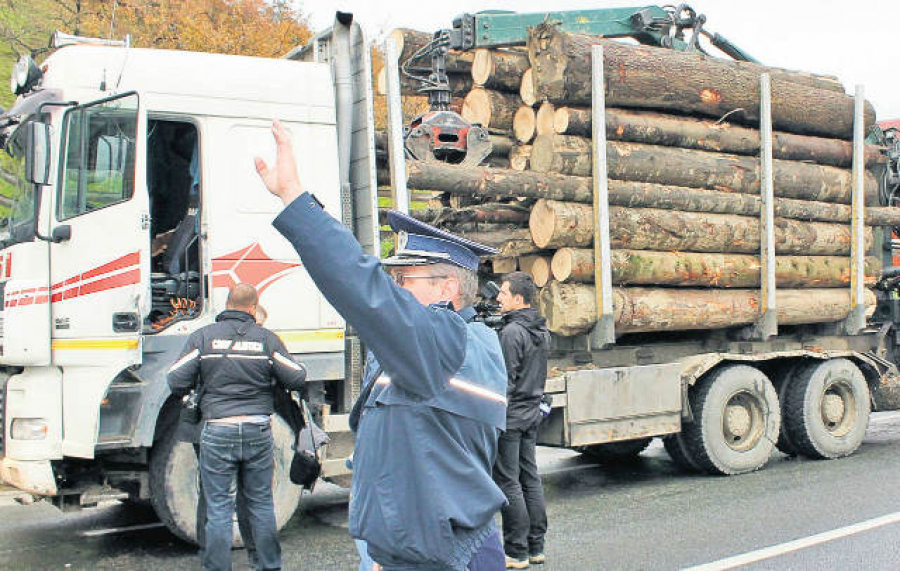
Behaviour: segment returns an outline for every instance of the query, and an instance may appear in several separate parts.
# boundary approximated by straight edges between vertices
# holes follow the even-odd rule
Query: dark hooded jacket
[[[500,342],[503,352],[508,377],[507,392],[508,403],[507,414],[507,429],[522,429],[530,427],[541,418],[539,406],[543,394],[548,371],[547,365],[550,343],[550,334],[546,326],[546,320],[532,307],[512,311],[503,315],[503,326],[499,334]]]

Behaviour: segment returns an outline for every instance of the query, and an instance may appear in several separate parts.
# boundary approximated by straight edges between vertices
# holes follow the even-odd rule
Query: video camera
[[[480,292],[481,300],[474,305],[477,314],[475,320],[479,321],[492,328],[499,329],[502,325],[502,316],[500,313],[500,303],[496,300],[500,292],[500,288],[494,281],[487,281],[482,288]]]

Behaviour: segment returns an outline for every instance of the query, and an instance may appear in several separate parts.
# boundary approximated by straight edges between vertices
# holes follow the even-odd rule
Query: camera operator
[[[498,456],[493,471],[494,478],[507,497],[509,503],[501,511],[507,568],[521,569],[544,562],[544,537],[547,527],[547,521],[542,486],[536,463],[536,442],[538,426],[542,418],[540,407],[546,381],[550,336],[545,320],[531,305],[536,289],[532,277],[523,272],[512,272],[503,277],[500,292],[497,297],[503,316],[499,337],[507,370],[507,429],[500,437],[498,444]]]

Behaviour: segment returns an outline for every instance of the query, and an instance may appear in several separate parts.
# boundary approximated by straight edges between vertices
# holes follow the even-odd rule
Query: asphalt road
[[[900,554],[895,546],[900,538],[900,497],[895,491],[900,465],[900,413],[875,414],[864,444],[853,457],[832,461],[814,461],[775,455],[763,471],[736,477],[710,477],[680,472],[656,442],[633,463],[613,466],[597,464],[568,451],[542,450],[539,456],[545,484],[550,525],[547,540],[548,563],[538,571],[572,570],[767,569],[818,570],[828,568],[847,570],[900,569]],[[64,515],[45,503],[28,506],[12,503],[9,493],[0,490],[0,569],[199,569],[194,549],[171,536],[147,510],[116,504]],[[303,508],[281,533],[285,569],[350,570],[357,566],[355,549],[346,532],[347,491],[326,484],[304,502]],[[234,551],[235,569],[247,569],[244,551]]]

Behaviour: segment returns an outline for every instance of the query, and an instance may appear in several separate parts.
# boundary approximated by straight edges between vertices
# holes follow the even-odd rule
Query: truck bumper
[[[49,460],[37,461],[21,461],[3,457],[0,461],[0,482],[7,484],[25,492],[41,496],[53,496],[57,494],[57,488],[50,462]]]

